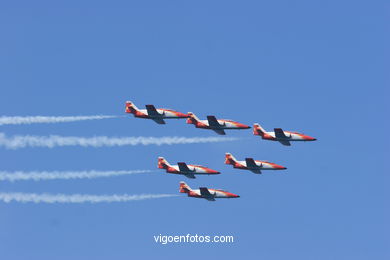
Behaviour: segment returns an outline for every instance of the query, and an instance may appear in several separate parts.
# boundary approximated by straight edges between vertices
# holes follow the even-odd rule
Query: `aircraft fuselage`
[[[208,120],[199,120],[195,126],[198,128],[213,129],[247,129],[251,127],[244,124],[229,120],[222,119],[218,119],[218,124],[221,126],[210,126]]]
[[[173,165],[169,166],[166,170],[168,173],[179,174],[185,174],[183,175],[192,174],[204,174],[208,175],[215,174],[220,174],[220,172],[216,171],[206,167],[198,165],[192,165],[188,164],[187,166],[189,170],[190,171],[182,171],[180,170],[178,165]]]
[[[213,198],[239,198],[240,196],[229,192],[215,189],[208,189],[209,193],[210,191],[211,196],[205,196],[201,195],[200,189],[196,189],[198,190],[192,190],[187,193],[189,197],[202,198],[213,200]]]
[[[234,165],[233,166],[234,168],[243,169],[258,170],[256,169],[263,170],[282,170],[287,169],[286,167],[273,163],[266,161],[254,160],[256,167],[252,167],[248,166],[247,165],[246,161],[236,161]]]
[[[287,131],[283,131],[286,137],[282,138],[278,137],[275,136],[275,132],[265,132],[264,136],[262,136],[262,139],[280,141],[278,140],[287,141],[315,141],[316,139],[314,138],[300,133]]]
[[[144,118],[161,118],[166,119],[183,118],[187,118],[187,115],[173,110],[167,109],[156,109],[158,114],[152,114],[154,115],[149,114],[147,110],[145,109],[139,109],[139,110],[134,113],[133,113],[135,117]]]

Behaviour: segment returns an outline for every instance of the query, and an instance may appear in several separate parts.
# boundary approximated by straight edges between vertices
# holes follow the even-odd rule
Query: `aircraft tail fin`
[[[254,135],[258,135],[264,137],[266,135],[266,131],[257,123],[255,123],[253,127],[253,133]]]
[[[192,190],[185,182],[181,181],[180,183],[180,187],[179,192],[182,193],[187,193],[191,191]]]
[[[130,101],[126,101],[126,108],[125,112],[128,113],[130,113],[135,114],[138,110],[138,108]]]
[[[196,125],[198,123],[199,119],[194,113],[190,112],[187,113],[188,117],[186,123],[189,124],[194,124]]]
[[[170,164],[165,160],[166,159],[162,157],[158,157],[158,168],[162,169],[166,169],[170,167]]]
[[[237,161],[235,157],[230,153],[226,153],[225,156],[225,164],[228,164],[235,165]]]

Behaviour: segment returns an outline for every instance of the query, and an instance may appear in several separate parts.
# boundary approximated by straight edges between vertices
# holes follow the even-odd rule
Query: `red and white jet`
[[[190,178],[194,179],[196,174],[197,175],[211,175],[220,174],[220,172],[211,169],[200,165],[193,165],[187,164],[183,162],[178,162],[178,165],[170,165],[163,157],[159,157],[158,160],[158,168],[163,169],[165,169],[167,173],[178,174],[184,175],[188,178]]]
[[[199,119],[194,113],[190,112],[188,112],[188,118],[186,122],[188,124],[194,124],[196,128],[210,129],[214,131],[218,134],[220,135],[224,135],[226,134],[224,130],[227,129],[248,129],[251,127],[250,126],[230,120],[222,119],[218,119],[217,120],[215,116],[207,116],[207,120],[199,120]]]
[[[285,131],[280,128],[274,128],[274,132],[266,132],[259,124],[255,123],[254,125],[253,132],[254,135],[258,135],[262,137],[262,139],[268,140],[277,141],[286,146],[291,146],[290,141],[313,141],[317,140],[317,139],[301,133],[288,131]]]
[[[189,116],[185,114],[174,110],[161,108],[160,109],[156,109],[153,105],[145,105],[146,109],[138,109],[131,101],[127,101],[126,104],[126,108],[125,112],[133,114],[135,117],[140,118],[153,119],[156,123],[161,124],[165,124],[164,118],[165,119],[175,119],[186,118]]]
[[[286,167],[267,161],[254,160],[253,158],[245,158],[245,161],[237,161],[235,157],[231,154],[230,153],[226,153],[225,158],[225,164],[233,165],[234,168],[248,170],[252,171],[252,172],[257,174],[261,174],[261,170],[283,170],[287,169]]]
[[[185,182],[181,181],[180,184],[180,190],[179,188],[180,193],[187,193],[188,197],[201,198],[207,199],[207,200],[211,201],[215,201],[215,198],[238,198],[241,196],[223,190],[217,189],[210,189],[205,187],[201,187],[197,190],[192,190]]]

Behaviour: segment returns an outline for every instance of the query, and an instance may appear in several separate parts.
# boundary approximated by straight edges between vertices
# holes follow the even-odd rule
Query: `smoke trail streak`
[[[14,202],[12,201],[26,203],[26,202],[39,203],[98,203],[125,202],[141,200],[154,199],[162,198],[175,197],[180,196],[173,194],[150,194],[130,195],[126,194],[120,195],[99,195],[77,194],[49,194],[45,193],[41,194],[31,193],[0,193],[0,201],[7,203]]]
[[[22,116],[1,116],[0,119],[0,125],[18,125],[23,124],[46,123],[56,123],[71,122],[89,120],[98,120],[112,118],[116,118],[120,116],[108,115],[94,115],[92,116]]]
[[[56,180],[60,179],[64,180],[75,179],[81,179],[85,178],[89,179],[103,177],[108,177],[128,175],[132,174],[145,173],[150,173],[150,170],[142,170],[120,171],[98,171],[93,170],[89,171],[38,171],[26,172],[20,171],[12,172],[0,171],[0,181],[8,181],[12,182],[16,181],[31,180],[37,181],[44,180]]]
[[[239,138],[225,137],[157,137],[109,137],[105,136],[85,137],[78,137],[72,136],[68,137],[52,135],[48,136],[32,136],[28,135],[24,136],[19,136],[7,137],[4,133],[0,133],[0,147],[4,147],[10,149],[16,149],[28,147],[44,147],[48,148],[70,146],[93,147],[112,147],[117,146],[158,145],[156,146],[164,145],[183,144],[206,143],[233,141],[239,140]]]

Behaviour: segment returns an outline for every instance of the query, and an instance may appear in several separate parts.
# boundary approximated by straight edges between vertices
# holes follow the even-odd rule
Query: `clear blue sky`
[[[229,136],[245,138],[241,142],[153,147],[89,148],[30,148],[13,151],[0,149],[0,170],[98,170],[155,169],[157,156],[164,156],[172,162],[185,161],[203,164],[222,171],[220,176],[207,176],[188,181],[189,185],[223,188],[241,195],[240,199],[210,202],[183,197],[125,203],[66,205],[0,203],[0,259],[134,259],[171,258],[198,259],[208,257],[227,259],[254,257],[258,259],[389,259],[389,166],[388,114],[389,56],[388,4],[383,1],[87,1],[3,1],[0,5],[0,89],[0,115],[66,115],[123,114],[125,100],[132,100],[140,107],[147,104],[194,112],[201,117],[211,114],[223,118],[230,118],[251,125],[257,121],[267,129],[275,127],[301,131],[319,139],[313,143],[298,143],[288,147],[254,138],[249,130],[228,132]],[[180,121],[169,121],[165,127],[146,120],[129,118],[50,125],[2,126],[0,131],[9,135],[21,134],[95,136],[215,136],[213,132],[197,129]],[[180,178],[157,171],[151,174],[89,180],[0,183],[0,191],[104,194],[177,193]],[[259,175],[235,170],[223,164],[225,152],[230,152],[240,158],[249,157],[268,160],[287,166],[287,171]],[[188,233],[235,235],[235,244],[184,244],[163,246],[154,242],[153,236],[158,234],[179,235]]]

